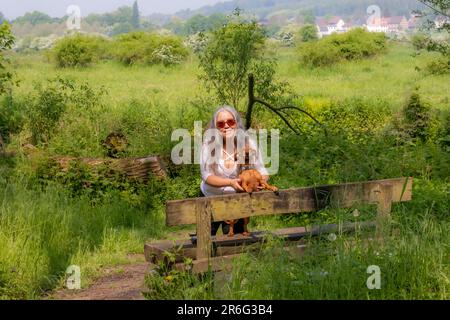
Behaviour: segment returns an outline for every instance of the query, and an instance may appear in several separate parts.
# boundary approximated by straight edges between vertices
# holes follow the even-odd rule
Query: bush
[[[77,35],[66,37],[58,41],[55,45],[53,52],[55,58],[58,66],[63,68],[68,67],[86,67],[104,57],[108,41],[101,37],[95,36],[90,36],[77,34]]]
[[[31,133],[33,144],[43,143],[47,143],[52,136],[63,114],[71,107],[71,115],[67,120],[69,121],[75,117],[79,122],[86,114],[94,118],[93,108],[101,104],[100,99],[104,92],[102,89],[98,91],[93,89],[86,83],[78,84],[70,80],[58,77],[48,81],[45,86],[39,85],[36,88],[37,93],[30,96],[28,102],[25,118]],[[75,140],[76,136],[71,136]]]
[[[23,125],[24,117],[22,110],[24,106],[19,102],[14,100],[11,95],[7,95],[0,100],[0,137],[1,137],[7,141],[10,134],[19,132]]]
[[[318,34],[316,26],[311,24],[307,24],[300,29],[299,34],[299,38],[301,42],[307,42],[318,39]]]
[[[374,33],[368,32],[362,29],[357,29],[341,34],[334,34],[320,40],[306,43],[299,45],[299,51],[302,63],[309,66],[316,67],[330,65],[343,60],[355,60],[369,57],[384,51],[386,47],[386,38],[384,33]]]
[[[125,65],[144,64],[156,64],[160,63],[167,65],[180,64],[188,55],[188,51],[184,46],[182,42],[179,38],[172,36],[164,36],[143,32],[134,32],[121,35],[115,40],[113,56],[117,60]]]
[[[441,56],[430,62],[426,65],[425,70],[426,73],[434,75],[439,75],[450,74],[450,56]]]
[[[411,41],[413,46],[415,50],[421,50],[426,48],[428,43],[428,38],[425,34],[421,33],[416,33],[411,37]]]

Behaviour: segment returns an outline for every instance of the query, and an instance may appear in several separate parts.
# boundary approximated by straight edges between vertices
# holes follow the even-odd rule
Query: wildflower
[[[353,212],[353,216],[355,217],[359,217],[360,215],[360,213],[358,209],[355,209]]]

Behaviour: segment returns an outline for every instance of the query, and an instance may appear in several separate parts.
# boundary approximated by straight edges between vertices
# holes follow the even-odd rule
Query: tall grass
[[[97,274],[100,267],[105,264],[114,264],[126,260],[126,254],[130,252],[142,252],[142,244],[146,239],[161,236],[162,222],[161,211],[148,211],[143,207],[132,207],[112,193],[101,205],[92,206],[88,198],[73,198],[59,185],[49,185],[43,191],[28,185],[26,180],[9,182],[0,188],[0,204],[1,208],[0,227],[0,298],[37,298],[45,292],[62,284],[66,268],[73,264],[80,266],[84,281]]]

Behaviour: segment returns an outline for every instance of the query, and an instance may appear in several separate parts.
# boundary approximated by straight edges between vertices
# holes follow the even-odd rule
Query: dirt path
[[[145,289],[144,282],[145,275],[150,272],[150,265],[147,261],[146,263],[143,255],[139,255],[138,260],[140,261],[129,264],[112,267],[104,270],[104,272],[102,276],[94,281],[92,285],[87,288],[79,290],[73,290],[63,289],[58,291],[51,295],[48,299],[61,300],[143,300],[144,298],[141,292]]]
[[[49,295],[46,299],[63,300],[144,300],[142,293],[146,288],[144,284],[144,278],[151,270],[151,265],[146,261],[143,254],[128,255],[130,263],[104,269],[101,277],[97,278],[93,282],[88,288],[77,290],[61,289]],[[174,240],[184,238],[189,233],[195,230],[180,230],[167,234],[166,239]]]

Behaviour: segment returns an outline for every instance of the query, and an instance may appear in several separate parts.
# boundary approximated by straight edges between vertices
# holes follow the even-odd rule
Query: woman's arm
[[[240,191],[244,191],[241,185],[240,184],[241,180],[239,179],[235,179],[223,178],[215,175],[212,175],[208,176],[205,182],[210,185],[216,187],[223,187],[230,186],[234,188],[235,190]]]

